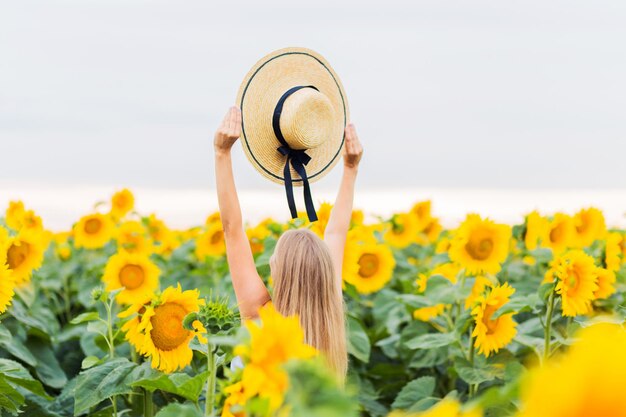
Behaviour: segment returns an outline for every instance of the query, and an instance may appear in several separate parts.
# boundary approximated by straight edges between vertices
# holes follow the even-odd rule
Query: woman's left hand
[[[241,134],[241,128],[242,118],[240,109],[233,105],[229,110],[215,134],[214,139],[214,147],[216,152],[229,152],[231,148]]]

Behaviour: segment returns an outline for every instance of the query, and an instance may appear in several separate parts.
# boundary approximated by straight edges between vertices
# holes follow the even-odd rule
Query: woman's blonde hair
[[[330,253],[326,244],[310,230],[300,229],[286,231],[278,240],[271,264],[271,270],[273,281],[273,292],[272,301],[277,311],[286,316],[297,315],[304,330],[306,342],[324,354],[329,365],[343,381],[347,371],[347,358],[346,335],[343,300]]]

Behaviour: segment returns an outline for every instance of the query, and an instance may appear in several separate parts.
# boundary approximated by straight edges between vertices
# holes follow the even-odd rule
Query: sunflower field
[[[203,225],[186,230],[173,230],[155,215],[135,212],[133,194],[125,188],[75,222],[71,230],[50,232],[40,217],[20,201],[11,201],[0,221],[0,416],[20,415],[41,417],[104,416],[194,417],[205,416],[324,416],[557,417],[626,416],[626,382],[625,278],[626,231],[608,228],[600,209],[585,208],[576,213],[528,213],[520,225],[499,224],[478,214],[470,214],[454,229],[443,229],[428,201],[387,218],[365,221],[362,211],[354,211],[345,254],[343,275],[350,363],[347,381],[338,381],[326,368],[316,350],[306,344],[297,317],[283,317],[270,306],[263,307],[257,321],[240,321],[225,257],[224,237],[219,214],[210,214]],[[282,222],[270,218],[246,229],[260,276],[271,286],[269,260],[279,235],[287,229],[307,227],[322,237],[332,206],[324,202],[318,209],[319,220],[311,225],[303,218]]]

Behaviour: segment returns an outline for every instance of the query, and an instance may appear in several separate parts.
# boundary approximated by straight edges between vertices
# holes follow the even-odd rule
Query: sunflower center
[[[126,207],[128,204],[127,198],[125,196],[121,195],[119,197],[118,195],[114,203],[115,205],[118,209],[122,209]]]
[[[566,283],[568,287],[568,288],[567,292],[569,296],[576,292],[578,288],[581,281],[580,276],[578,270],[575,269],[571,271],[571,272],[566,279]]]
[[[580,224],[576,225],[576,229],[579,234],[583,234],[590,228],[590,224],[589,220],[585,217],[584,218],[583,216],[582,221]]]
[[[102,226],[101,220],[93,218],[86,221],[84,227],[84,231],[89,234],[95,234],[99,232]]]
[[[151,323],[153,327],[150,333],[151,338],[156,348],[165,351],[169,351],[175,349],[185,342],[191,332],[183,328],[182,322],[187,312],[181,305],[174,303],[165,303],[155,308],[155,314],[151,318]]]
[[[488,238],[484,238],[477,241],[470,241],[464,246],[469,255],[474,259],[482,261],[487,259],[491,254],[493,250],[494,244],[492,239]]]
[[[377,256],[373,254],[366,253],[361,256],[358,261],[359,266],[359,270],[358,272],[361,277],[365,278],[369,278],[376,274],[378,270],[379,266],[379,260]]]
[[[392,228],[392,232],[395,234],[400,235],[404,233],[405,229],[404,225],[400,224],[401,223],[394,222]]]
[[[224,240],[223,239],[224,235],[223,231],[219,230],[221,231],[217,231],[211,235],[210,242],[214,245],[219,243]]]
[[[30,244],[26,242],[22,242],[19,246],[12,244],[9,248],[7,252],[7,261],[9,268],[13,270],[17,268],[27,259],[30,249]]]
[[[552,242],[558,242],[562,240],[565,232],[565,225],[563,224],[559,224],[551,230],[549,235],[551,243]]]
[[[488,305],[485,309],[482,320],[484,324],[487,328],[487,335],[494,334],[498,326],[499,317],[494,320],[491,320],[491,317],[498,308],[495,306]]]
[[[139,287],[143,284],[145,278],[145,274],[143,269],[141,266],[133,264],[127,264],[122,267],[119,273],[119,278],[120,282],[125,288],[129,290],[133,290]]]

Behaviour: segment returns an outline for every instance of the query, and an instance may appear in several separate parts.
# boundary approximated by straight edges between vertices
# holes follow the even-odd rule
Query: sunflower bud
[[[229,307],[227,298],[222,298],[222,299],[210,297],[203,306],[201,306],[197,318],[204,326],[210,334],[224,333],[233,328],[239,321],[239,315]]]

